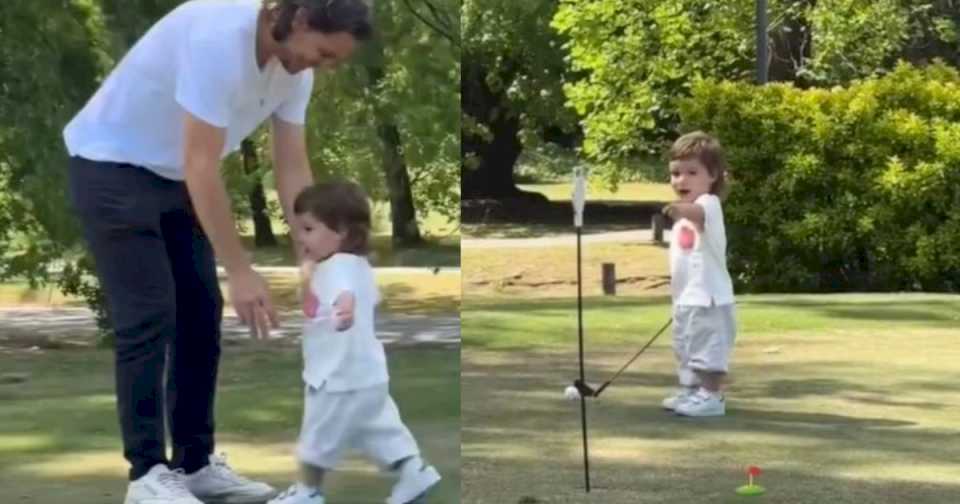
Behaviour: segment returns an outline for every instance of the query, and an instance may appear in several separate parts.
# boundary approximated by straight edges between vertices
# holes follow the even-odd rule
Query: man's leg
[[[185,187],[176,197],[176,206],[163,216],[162,228],[176,286],[177,332],[175,343],[171,345],[167,384],[167,403],[173,448],[172,466],[184,469],[187,474],[192,473],[209,464],[209,456],[214,450],[214,408],[219,359],[221,351],[220,342],[223,301],[218,282],[212,247],[193,214]]]
[[[70,163],[70,191],[74,207],[81,221],[85,238],[95,261],[98,278],[104,290],[115,335],[116,389],[119,419],[122,431],[125,458],[131,463],[130,480],[137,480],[155,465],[166,463],[163,406],[163,373],[166,347],[176,332],[176,312],[173,281],[160,229],[156,189],[149,178],[155,176],[133,166],[92,162],[74,157]]]
[[[220,343],[223,302],[216,273],[213,250],[192,209],[186,187],[181,184],[176,195],[171,198],[172,208],[163,215],[162,228],[176,286],[177,332],[175,341],[170,350],[167,384],[167,405],[173,444],[172,466],[183,469],[188,475],[184,484],[198,498],[206,502],[229,502],[234,504],[263,503],[277,492],[265,483],[252,481],[237,474],[219,457],[211,457],[215,444],[214,404],[221,348]]]

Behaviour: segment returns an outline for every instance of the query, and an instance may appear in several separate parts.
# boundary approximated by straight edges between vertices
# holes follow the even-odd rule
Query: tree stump
[[[656,213],[651,216],[651,226],[653,237],[654,243],[661,244],[663,243],[664,221],[664,217],[661,213]]]
[[[605,295],[616,295],[616,284],[615,263],[602,263],[602,279],[603,291]]]

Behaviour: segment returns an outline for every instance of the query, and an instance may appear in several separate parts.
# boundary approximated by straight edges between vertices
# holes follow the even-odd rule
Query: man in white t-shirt
[[[372,37],[369,7],[361,0],[198,0],[186,2],[160,20],[133,46],[85,106],[63,130],[69,156],[70,196],[96,264],[116,336],[116,387],[125,456],[131,465],[126,504],[261,503],[275,493],[269,486],[238,476],[214,452],[214,400],[220,349],[220,327],[223,303],[216,274],[214,252],[226,271],[232,305],[255,337],[265,337],[276,318],[265,280],[251,268],[251,259],[238,237],[227,193],[219,172],[220,162],[263,122],[271,118],[274,162],[278,193],[285,216],[290,220],[294,196],[312,183],[303,124],[312,89],[314,68],[333,68],[351,56],[358,42]],[[168,420],[173,449],[172,460],[165,456],[165,416]]]

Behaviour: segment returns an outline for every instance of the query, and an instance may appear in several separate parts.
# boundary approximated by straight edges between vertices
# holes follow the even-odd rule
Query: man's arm
[[[288,122],[278,118],[274,117],[272,124],[272,151],[276,184],[279,198],[284,215],[288,223],[293,229],[293,204],[296,197],[303,189],[313,184],[313,178],[307,154],[304,126]],[[295,247],[298,257],[300,253],[299,248]]]
[[[225,141],[225,131],[209,124],[185,112],[184,172],[186,184],[198,218],[205,232],[210,239],[217,257],[223,264],[228,273],[250,269],[251,265],[250,259],[237,234],[229,198],[219,171],[220,157]]]
[[[240,319],[251,327],[253,337],[268,336],[268,320],[277,325],[276,313],[271,305],[266,282],[252,269],[251,260],[237,233],[230,202],[224,183],[219,172],[220,157],[225,141],[225,131],[198,119],[188,112],[184,112],[184,172],[186,185],[194,208],[203,230],[210,240],[216,255],[226,269],[230,286],[231,301]]]

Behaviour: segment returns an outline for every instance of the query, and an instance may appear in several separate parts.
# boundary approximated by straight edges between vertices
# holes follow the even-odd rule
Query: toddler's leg
[[[383,467],[391,469],[398,475],[398,479],[387,502],[391,504],[405,504],[418,502],[421,497],[441,479],[439,473],[422,459],[417,444],[409,430],[402,422],[397,406],[389,395],[388,385],[370,390],[371,398],[368,420],[358,433],[357,444],[365,453]]]
[[[683,306],[675,306],[673,310],[673,347],[675,359],[677,363],[677,371],[679,387],[662,401],[662,407],[667,410],[672,411],[676,409],[678,405],[687,400],[696,390],[700,382],[698,375],[689,366],[689,348],[690,342],[689,333],[689,323],[691,316],[691,307]]]
[[[690,416],[720,416],[725,414],[725,400],[720,390],[729,367],[729,358],[733,344],[735,331],[732,305],[691,308],[691,317],[689,321],[689,367],[695,370],[701,383],[700,390],[685,403],[674,410],[679,414]]]
[[[325,473],[335,467],[355,434],[358,415],[356,392],[330,393],[325,388],[317,389],[307,385],[304,392],[304,410],[301,431],[296,451],[300,464],[300,479],[268,504],[325,504],[322,487]]]
[[[305,392],[303,421],[296,451],[299,461],[312,467],[332,469],[338,464],[343,452],[349,445],[356,431],[356,419],[362,418],[357,398],[358,392],[328,392],[325,388],[317,389],[306,385]]]
[[[677,367],[678,382],[681,387],[697,387],[700,383],[700,379],[695,370],[690,367],[690,346],[691,342],[689,333],[693,311],[690,306],[676,306],[673,311],[674,322],[672,330],[673,334],[673,349]]]

